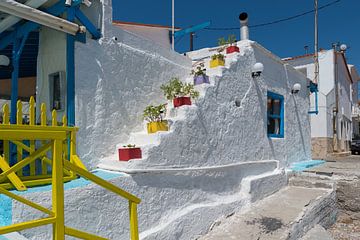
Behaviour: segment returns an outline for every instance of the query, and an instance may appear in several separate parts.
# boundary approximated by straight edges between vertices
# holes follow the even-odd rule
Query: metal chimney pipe
[[[240,34],[241,40],[247,40],[249,39],[249,35],[248,20],[248,14],[245,12],[244,12],[239,15],[240,25]]]

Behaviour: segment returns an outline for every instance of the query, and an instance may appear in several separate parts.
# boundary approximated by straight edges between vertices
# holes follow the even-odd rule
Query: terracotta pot
[[[191,105],[191,98],[189,97],[177,97],[179,98],[175,98],[174,97],[173,102],[174,107],[179,107],[185,105]]]
[[[138,159],[142,158],[142,153],[140,148],[121,148],[119,149],[118,150],[119,156],[119,160],[122,161],[127,161],[131,159]]]
[[[241,50],[236,46],[230,46],[226,48],[226,53],[228,54],[236,52],[239,52]]]

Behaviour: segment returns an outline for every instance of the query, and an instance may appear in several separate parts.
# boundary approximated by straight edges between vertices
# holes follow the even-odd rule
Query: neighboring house
[[[114,20],[113,23],[115,26],[119,26],[122,29],[129,32],[137,35],[141,37],[149,39],[162,46],[168,49],[170,49],[172,44],[172,36],[171,38],[172,29],[171,27],[158,25],[154,24],[146,24],[129,22],[117,21]],[[180,28],[175,28],[175,32],[176,31],[180,30]]]
[[[359,127],[360,121],[360,116],[359,97],[358,85],[359,83],[360,77],[355,66],[353,65],[348,65],[350,73],[352,77],[353,83],[353,88],[352,86],[353,92],[352,96],[353,102],[352,115],[352,119],[353,125],[352,123],[353,128],[353,132],[352,137],[357,139],[360,138],[360,131]]]
[[[350,73],[344,53],[338,51],[332,50],[321,50],[319,53],[319,63],[320,69],[318,87],[318,114],[311,114],[311,124],[312,150],[313,158],[325,158],[328,154],[337,153],[349,153],[350,149],[350,143],[352,136],[352,117],[353,95],[353,86],[354,82]],[[283,59],[285,60],[307,76],[310,80],[314,79],[314,54],[306,54],[308,55]],[[310,94],[311,106],[309,110],[314,110],[316,107],[315,94]]]

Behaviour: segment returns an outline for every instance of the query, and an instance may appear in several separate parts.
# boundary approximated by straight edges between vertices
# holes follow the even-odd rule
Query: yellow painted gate
[[[89,172],[76,154],[76,133],[79,128],[67,126],[66,118],[62,118],[62,123],[58,123],[55,109],[52,113],[50,121],[47,120],[45,103],[41,105],[40,114],[40,124],[36,123],[35,103],[34,98],[30,98],[29,106],[28,121],[24,121],[22,109],[22,103],[18,100],[17,109],[17,124],[10,124],[9,118],[10,114],[8,104],[3,106],[2,122],[0,125],[0,140],[3,146],[3,151],[0,157],[0,193],[6,195],[11,198],[36,209],[48,215],[48,217],[36,220],[0,227],[0,235],[12,232],[49,224],[53,224],[53,239],[59,240],[65,239],[65,235],[69,235],[82,239],[107,239],[101,237],[65,226],[64,217],[64,189],[63,185],[65,181],[71,181],[79,176],[83,177],[120,196],[127,199],[129,203],[130,229],[130,238],[133,240],[138,239],[137,204],[140,204],[140,199],[133,195],[100,178]],[[39,185],[52,184],[52,210],[48,209],[15,194],[8,190],[16,188],[19,191],[26,191],[28,187],[39,186]]]

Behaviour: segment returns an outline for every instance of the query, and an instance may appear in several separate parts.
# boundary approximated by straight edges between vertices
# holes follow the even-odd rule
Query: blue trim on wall
[[[102,36],[100,32],[91,22],[82,11],[78,8],[77,8],[75,12],[76,17],[86,28],[91,34],[93,38],[94,39],[96,40],[101,38],[101,36]]]
[[[67,112],[68,126],[74,126],[75,124],[75,37],[69,34],[67,34],[66,59],[67,59],[66,64],[67,96],[67,102],[66,100],[67,108]],[[70,7],[67,11],[67,20],[73,22],[75,19],[75,9],[74,7]]]
[[[268,134],[268,137],[271,138],[284,138],[284,96],[281,95],[273,92],[268,91],[267,94],[267,98],[275,99],[276,100],[280,100],[280,115],[271,114],[270,115],[268,110],[267,112],[267,118],[278,119],[280,119],[280,133],[278,134]]]

